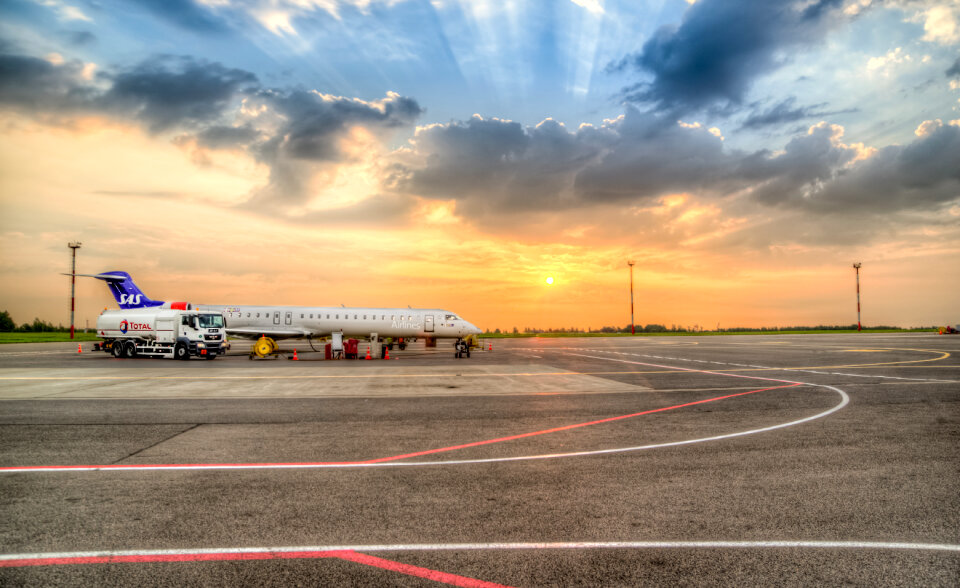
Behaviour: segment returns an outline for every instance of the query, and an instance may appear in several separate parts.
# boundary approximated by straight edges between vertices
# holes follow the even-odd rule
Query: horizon
[[[127,2],[116,0],[11,0],[0,5],[0,303],[17,321],[70,322],[70,241],[79,241],[77,273],[127,270],[147,297],[200,303],[445,308],[488,331],[533,325],[546,329],[631,324],[629,260],[633,260],[634,317],[637,325],[846,325],[858,321],[854,264],[859,261],[863,325],[953,325],[960,319],[960,2],[953,0],[755,2],[751,0],[555,1],[360,0]],[[77,279],[77,329],[115,303],[103,282]]]

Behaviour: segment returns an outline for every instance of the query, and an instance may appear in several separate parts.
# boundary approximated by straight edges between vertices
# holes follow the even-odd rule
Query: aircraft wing
[[[315,333],[302,329],[264,329],[242,328],[236,328],[226,327],[226,331],[228,335],[244,338],[255,339],[265,336],[275,339],[306,338],[317,335]]]

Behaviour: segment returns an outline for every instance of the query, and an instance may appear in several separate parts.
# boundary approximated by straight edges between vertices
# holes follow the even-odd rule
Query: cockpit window
[[[456,315],[450,314],[445,315],[445,320],[452,321],[456,320],[460,320],[458,316]]]

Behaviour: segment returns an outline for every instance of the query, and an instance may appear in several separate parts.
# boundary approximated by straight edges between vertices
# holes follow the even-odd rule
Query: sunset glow
[[[637,260],[633,271],[637,323],[712,327],[856,323],[852,261],[862,261],[863,323],[907,326],[957,323],[960,261],[960,7],[950,1],[746,3],[739,0],[668,0],[656,9],[624,1],[441,2],[366,0],[145,3],[12,0],[0,5],[0,304],[19,324],[37,317],[59,324],[69,321],[69,241],[79,240],[78,272],[129,271],[149,296],[207,303],[442,307],[455,310],[483,329],[625,326],[630,320],[628,259]],[[77,281],[78,327],[114,301],[101,282]]]

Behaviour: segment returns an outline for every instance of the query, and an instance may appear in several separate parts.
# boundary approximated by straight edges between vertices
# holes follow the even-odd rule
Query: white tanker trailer
[[[94,349],[112,353],[116,358],[141,356],[174,358],[185,360],[197,356],[213,359],[224,353],[227,346],[223,315],[218,312],[153,307],[136,309],[105,311],[97,318],[97,333],[104,341],[95,345]]]

